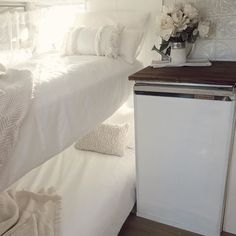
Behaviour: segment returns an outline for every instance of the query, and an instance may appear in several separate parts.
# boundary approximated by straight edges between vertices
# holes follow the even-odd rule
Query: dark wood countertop
[[[129,80],[135,81],[158,82],[180,83],[201,84],[219,85],[234,86],[236,85],[236,62],[216,61],[212,62],[212,66],[208,67],[171,67],[161,68],[155,69],[149,66],[138,72],[130,76],[129,75]]]

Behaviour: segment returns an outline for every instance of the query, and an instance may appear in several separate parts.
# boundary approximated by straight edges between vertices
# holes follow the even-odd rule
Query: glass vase
[[[178,65],[185,64],[187,60],[186,51],[186,43],[184,42],[172,42],[171,45],[171,53],[170,55],[171,59],[171,63],[175,65]]]

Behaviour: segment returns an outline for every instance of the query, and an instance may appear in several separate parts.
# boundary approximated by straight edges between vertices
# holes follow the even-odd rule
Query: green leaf
[[[169,45],[169,41],[162,40],[162,42],[160,46],[160,51],[162,51],[162,52],[166,49],[167,49]]]

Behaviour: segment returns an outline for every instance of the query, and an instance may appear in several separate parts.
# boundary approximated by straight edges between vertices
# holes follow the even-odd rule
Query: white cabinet
[[[197,233],[209,236],[219,236],[222,230],[222,223],[224,208],[225,187],[230,150],[232,126],[233,122],[234,102],[217,100],[197,99],[186,96],[176,97],[176,94],[162,92],[158,93],[149,90],[148,85],[143,92],[135,93],[135,115],[136,137],[137,179],[137,214],[142,217],[188,230]]]

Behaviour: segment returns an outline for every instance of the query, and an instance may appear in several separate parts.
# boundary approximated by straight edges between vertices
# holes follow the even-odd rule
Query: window
[[[68,29],[73,26],[73,23],[77,14],[84,11],[86,7],[85,3],[77,3],[79,4],[67,5],[62,5],[46,7],[44,6],[34,7],[35,10],[23,11],[29,8],[25,5],[8,6],[0,4],[0,50],[11,50],[31,48],[38,49],[35,51],[45,51],[58,48],[59,45],[63,39],[63,37]],[[32,9],[32,5],[29,9]]]
[[[69,5],[55,6],[47,8],[42,10],[42,13],[39,20],[38,27],[38,40],[37,38],[38,44],[38,50],[41,51],[46,51],[52,49],[57,49],[60,45],[63,40],[65,33],[72,27],[75,20],[76,16],[80,12],[86,11],[85,10],[85,4],[80,4],[76,5]]]

